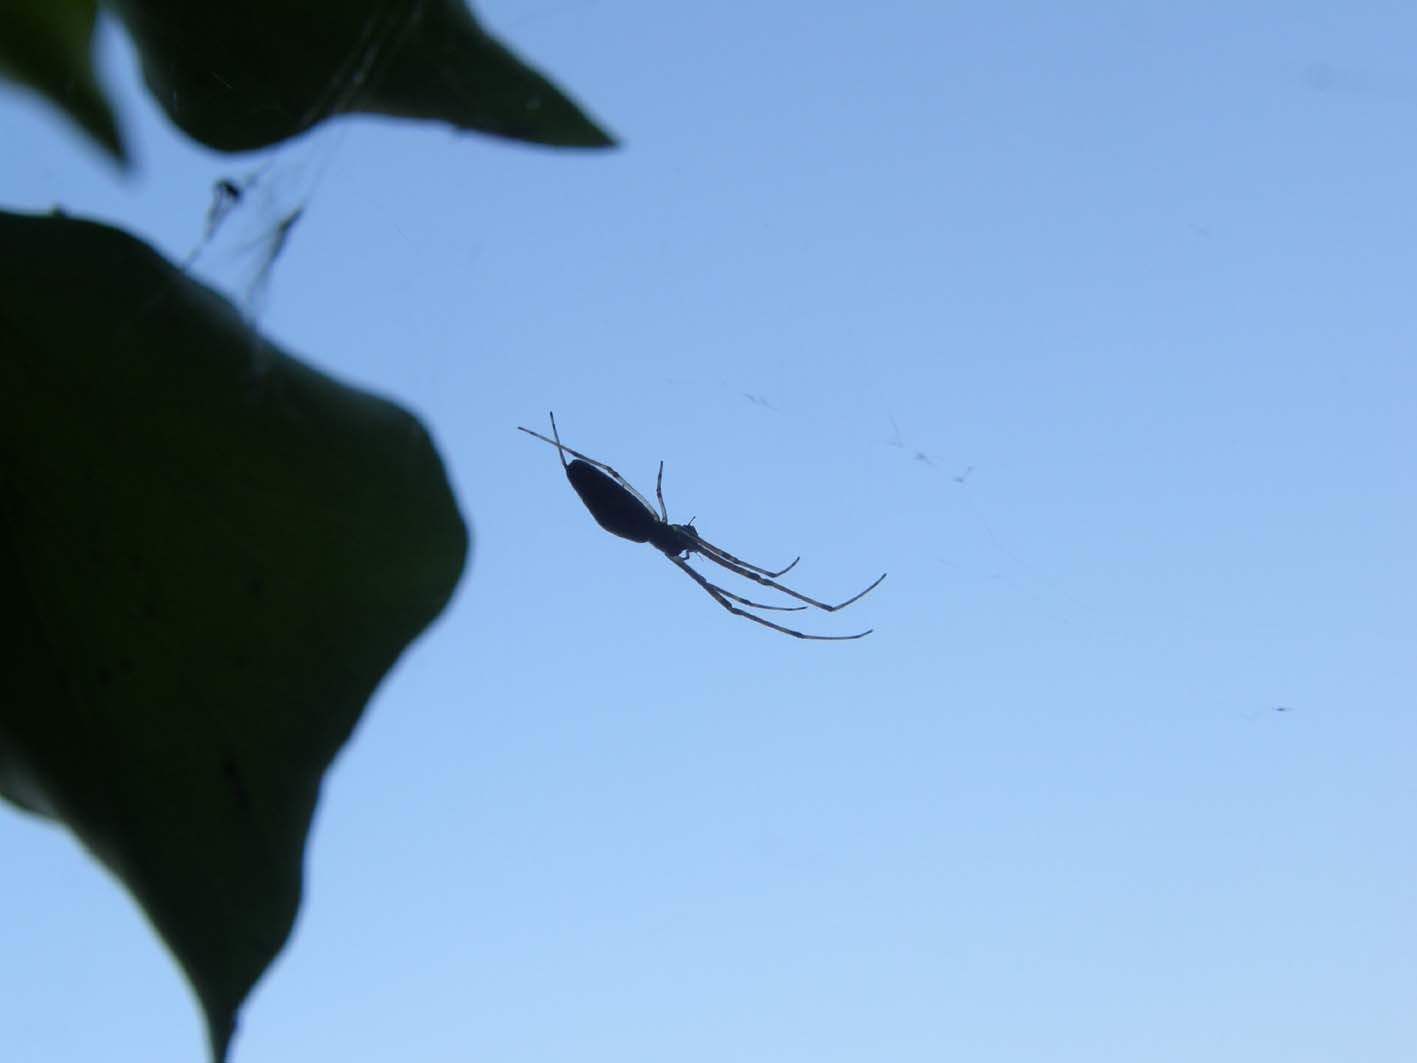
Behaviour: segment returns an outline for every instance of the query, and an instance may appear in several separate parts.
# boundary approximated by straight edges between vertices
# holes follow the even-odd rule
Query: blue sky
[[[293,940],[247,1006],[232,1059],[734,1063],[1114,1061],[1240,1063],[1408,1060],[1417,1049],[1412,754],[1417,742],[1413,537],[1417,234],[1411,5],[1290,3],[956,7],[923,3],[679,5],[504,0],[478,11],[625,140],[615,154],[554,154],[405,123],[351,118],[277,153],[222,158],[183,141],[141,93],[129,46],[110,25],[101,49],[140,167],[125,181],[46,109],[12,90],[0,92],[5,204],[116,220],[181,261],[200,240],[213,180],[271,167],[196,270],[241,297],[271,229],[294,206],[306,211],[251,312],[287,350],[415,409],[436,435],[476,543],[453,606],[389,676],[327,782],[307,857],[309,890]],[[189,990],[127,896],[58,829],[3,813],[0,840],[9,855],[0,1020],[11,1061],[194,1060],[205,1042]],[[767,565],[803,555],[790,585],[833,600],[890,571],[880,589],[839,616],[794,614],[812,632],[876,631],[857,643],[802,643],[729,616],[659,555],[600,532],[566,483],[552,449],[515,431],[555,410],[566,443],[613,465],[648,493],[661,458],[670,513],[737,555]]]

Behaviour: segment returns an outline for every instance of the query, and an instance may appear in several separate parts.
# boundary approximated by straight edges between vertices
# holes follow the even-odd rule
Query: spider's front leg
[[[671,556],[671,560],[719,604],[733,615],[750,620],[761,625],[799,639],[819,641],[842,641],[859,639],[871,633],[872,629],[849,635],[819,635],[805,633],[771,621],[732,604],[733,600],[751,607],[781,609],[785,607],[764,606],[736,595],[710,582],[684,561]]]

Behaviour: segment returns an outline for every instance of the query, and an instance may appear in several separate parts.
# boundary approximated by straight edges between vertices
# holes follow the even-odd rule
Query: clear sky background
[[[535,1063],[1100,1063],[1382,1063],[1417,1059],[1417,772],[1415,576],[1417,11],[1410,3],[661,4],[638,0],[499,0],[479,6],[488,24],[625,140],[617,153],[554,153],[392,120],[346,119],[274,154],[222,157],[183,141],[141,91],[128,42],[109,24],[101,52],[140,166],[127,181],[32,97],[0,90],[3,203],[117,221],[180,261],[199,243],[214,180],[268,169],[196,270],[236,295],[287,350],[415,409],[435,433],[476,543],[452,606],[390,675],[328,778],[307,854],[308,890],[293,940],[246,1007],[232,1059]],[[198,1011],[180,974],[125,893],[61,829],[1,812],[0,1053],[14,1063],[197,1061],[205,1049]],[[648,493],[661,458],[671,516],[761,565],[802,557],[790,584],[833,600],[890,571],[879,590],[841,614],[789,614],[812,632],[876,631],[857,643],[803,643],[730,616],[658,554],[597,529],[566,482],[552,449],[514,430],[545,427],[554,409],[566,443],[613,465]],[[306,208],[264,291],[249,292],[278,219]]]

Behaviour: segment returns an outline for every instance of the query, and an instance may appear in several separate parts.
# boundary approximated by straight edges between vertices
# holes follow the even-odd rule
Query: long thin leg
[[[711,597],[732,614],[742,617],[796,638],[807,640],[852,640],[861,638],[871,633],[873,628],[856,634],[839,636],[807,634],[770,621],[732,605],[725,595],[742,601],[710,582],[680,558],[670,556],[670,560],[680,568],[705,590]]]
[[[550,419],[553,432],[553,437],[558,451],[558,455],[563,465],[563,469],[568,470],[569,466],[565,458],[565,449],[559,438],[559,433],[554,418],[554,412],[550,412]]]
[[[719,550],[723,554],[737,564],[760,573],[771,578],[783,575],[798,563],[800,557],[796,558],[787,566],[781,570],[773,571],[732,557],[723,551]],[[664,523],[668,524],[668,516],[662,492],[662,479],[664,464],[661,460],[656,489],[662,519]],[[690,529],[697,540],[697,532],[692,530],[691,525],[681,526]],[[711,548],[717,550],[716,546]]]
[[[750,569],[769,578],[777,578],[791,570],[800,560],[800,555],[782,569],[774,571],[747,562],[732,555],[718,547],[699,539],[698,541],[718,556],[734,564],[746,569]]]
[[[773,605],[753,601],[740,596],[721,587],[715,585],[716,589],[725,596],[752,608],[776,611],[805,611],[807,606],[795,606]]]
[[[832,612],[842,609],[863,597],[878,586],[887,577],[885,572],[862,591],[844,601],[834,605],[822,602],[795,591],[770,578],[766,578],[739,563],[724,551],[700,539],[698,544],[704,548],[698,551],[703,557],[743,577],[772,588],[791,597],[826,611]]]
[[[653,515],[654,507],[617,471],[607,464],[587,456],[559,442],[559,438],[552,439],[525,427],[516,426],[522,431],[558,448],[558,452],[562,451],[603,470],[634,496]],[[564,454],[560,457],[564,467],[566,464]],[[552,415],[553,431],[554,432],[554,415]]]

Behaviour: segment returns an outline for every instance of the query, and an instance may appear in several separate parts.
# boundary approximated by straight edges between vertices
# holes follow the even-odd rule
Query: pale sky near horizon
[[[392,120],[346,119],[278,152],[224,158],[186,142],[144,95],[127,40],[108,24],[101,57],[139,164],[126,180],[36,99],[0,87],[5,209],[66,211],[123,225],[180,262],[199,242],[214,180],[270,167],[196,271],[244,299],[273,226],[296,206],[305,213],[250,311],[282,347],[416,411],[436,436],[475,544],[455,601],[387,679],[327,780],[308,852],[306,901],[290,944],[245,1007],[233,1063],[311,1060],[534,1063],[1026,1063],[1400,1063],[1417,1055],[1413,748],[1417,748],[1414,484],[1417,119],[1417,9],[1401,4],[984,5],[797,3],[713,5],[506,0],[478,7],[489,27],[625,141],[615,153],[554,153]],[[5,809],[0,1024],[5,1063],[201,1060],[205,1033],[183,979],[124,892],[62,831]],[[812,596],[841,598],[888,570],[882,587],[841,614],[787,614],[813,632],[875,631],[856,643],[802,643],[730,616],[654,551],[606,536],[582,509],[550,448],[515,429],[544,430],[553,409],[566,443],[616,467],[648,494],[662,458],[670,516],[761,565],[803,558],[786,582]]]

